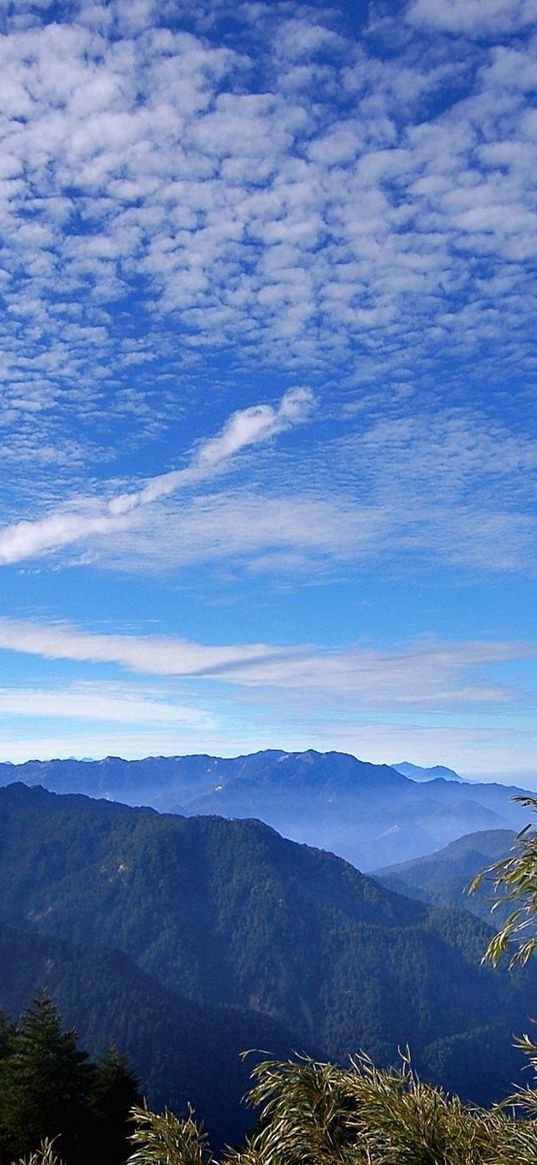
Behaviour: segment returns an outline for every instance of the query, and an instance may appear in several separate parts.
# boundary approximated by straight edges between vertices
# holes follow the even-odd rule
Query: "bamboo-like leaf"
[[[61,1161],[54,1149],[54,1144],[56,1137],[53,1140],[45,1139],[38,1150],[26,1157],[21,1159],[12,1165],[62,1165]]]
[[[132,1113],[135,1129],[130,1139],[137,1149],[128,1157],[128,1165],[211,1165],[211,1160],[207,1145],[207,1136],[202,1127],[195,1122],[193,1110],[189,1107],[189,1116],[182,1121],[166,1109],[160,1114],[152,1113],[147,1106],[133,1108]]]

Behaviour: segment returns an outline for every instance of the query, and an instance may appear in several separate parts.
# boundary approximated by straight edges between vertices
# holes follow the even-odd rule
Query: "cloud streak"
[[[415,561],[417,555],[461,569],[533,574],[537,571],[535,518],[537,450],[531,434],[513,432],[504,422],[490,420],[476,408],[437,408],[426,416],[413,410],[413,401],[393,404],[389,414],[371,419],[343,415],[341,425],[322,444],[311,441],[294,448],[291,463],[282,445],[265,465],[256,464],[255,489],[247,480],[231,488],[203,490],[184,507],[181,497],[166,499],[112,539],[93,538],[89,560],[97,567],[139,573],[185,573],[201,565],[217,570],[224,565],[235,573],[265,573],[275,579],[326,580],[352,564],[382,559]]]
[[[41,687],[12,688],[0,687],[0,717],[19,718],[33,720],[87,720],[99,723],[119,723],[133,727],[142,725],[185,726],[190,730],[206,731],[215,727],[215,717],[210,713],[180,702],[156,697],[154,693],[145,693],[134,686],[109,684],[102,682],[93,684],[75,684],[59,688],[46,689]]]
[[[365,709],[431,709],[473,705],[492,706],[515,703],[521,694],[510,686],[484,679],[483,675],[500,664],[512,661],[537,658],[537,644],[490,642],[441,643],[429,640],[398,651],[380,651],[367,648],[332,649],[312,646],[276,647],[263,644],[230,645],[217,647],[166,637],[84,633],[73,627],[0,619],[0,648],[49,659],[114,664],[132,673],[291,693],[316,692],[331,700],[349,696]]]
[[[123,530],[128,523],[128,515],[174,493],[184,487],[202,482],[227,466],[235,455],[244,449],[263,442],[307,419],[314,402],[313,394],[306,389],[294,389],[284,394],[277,408],[264,404],[234,412],[219,435],[202,443],[189,466],[182,470],[173,471],[153,477],[139,490],[118,494],[100,505],[100,512],[92,513],[97,504],[87,501],[73,511],[61,510],[34,522],[22,521],[0,531],[0,564],[10,564],[64,547],[94,535],[109,536]]]

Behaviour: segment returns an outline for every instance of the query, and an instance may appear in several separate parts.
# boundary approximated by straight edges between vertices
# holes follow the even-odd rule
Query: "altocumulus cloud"
[[[520,80],[535,69],[535,40],[530,33],[509,50],[494,43],[495,30],[521,33],[535,12],[534,2],[416,0],[394,16],[406,13],[409,44],[392,60],[366,35],[358,43],[333,30],[337,11],[263,5],[236,5],[240,51],[218,37],[226,6],[178,6],[176,17],[200,22],[197,33],[164,26],[154,5],[94,4],[72,5],[53,23],[46,6],[26,6],[0,43],[3,85],[2,160],[4,288],[9,307],[3,321],[7,394],[5,420],[31,423],[32,413],[53,406],[87,408],[111,360],[117,369],[168,357],[180,322],[182,360],[239,343],[242,357],[314,366],[350,356],[359,377],[370,378],[379,355],[399,371],[410,343],[422,354],[440,339],[474,345],[491,339],[492,284],[498,259],[510,264],[496,326],[506,342],[493,345],[495,361],[525,358],[527,306],[537,234],[530,176],[535,172],[535,142],[530,104]],[[438,43],[428,64],[429,29],[493,35],[492,43],[461,41],[454,61],[450,44]],[[115,310],[134,290],[146,309],[135,343]],[[116,399],[118,412],[141,405],[152,391],[141,383]]]

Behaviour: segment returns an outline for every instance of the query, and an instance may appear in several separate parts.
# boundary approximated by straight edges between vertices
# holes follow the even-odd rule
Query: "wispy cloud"
[[[9,564],[66,546],[94,535],[106,536],[117,533],[128,525],[127,515],[175,492],[186,486],[203,481],[226,465],[239,450],[259,443],[305,420],[313,404],[313,395],[307,389],[294,389],[285,394],[277,408],[267,405],[254,406],[234,413],[219,435],[201,444],[189,465],[184,469],[154,476],[138,490],[117,494],[106,501],[79,500],[72,509],[66,508],[33,522],[19,522],[0,531],[0,563]]]
[[[309,441],[303,451],[294,448],[291,462],[279,446],[269,464],[256,464],[255,490],[249,482],[226,489],[201,490],[185,505],[180,497],[165,499],[112,540],[95,537],[84,560],[102,568],[151,573],[185,571],[199,565],[269,573],[284,579],[330,578],[346,564],[426,556],[429,560],[473,570],[536,573],[535,517],[537,454],[533,439],[471,408],[431,408],[426,415],[414,412],[412,400],[396,402],[381,418],[343,415],[331,440]]]
[[[280,647],[258,644],[211,646],[178,639],[145,636],[84,633],[72,627],[0,619],[0,648],[51,659],[117,664],[128,671],[150,676],[163,676],[255,688],[323,693],[330,699],[346,695],[359,700],[361,708],[424,708],[505,704],[517,699],[516,688],[486,679],[486,673],[500,663],[537,658],[537,644],[489,642],[445,643],[427,641],[392,652],[357,647],[337,650],[310,646]]]
[[[145,730],[151,724],[171,727],[186,726],[191,731],[208,731],[216,727],[216,718],[209,712],[179,701],[163,698],[156,692],[147,693],[140,690],[139,686],[118,685],[102,681],[98,683],[75,684],[55,688],[23,687],[0,687],[0,717],[40,721],[55,720],[59,721],[70,720],[91,721],[97,724],[107,724],[120,723],[135,728],[143,724]]]

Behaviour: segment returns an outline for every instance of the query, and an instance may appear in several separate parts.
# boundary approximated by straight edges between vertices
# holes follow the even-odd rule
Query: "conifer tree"
[[[132,1108],[142,1103],[139,1082],[130,1068],[126,1059],[114,1045],[110,1045],[105,1054],[96,1061],[92,1100],[95,1117],[95,1156],[100,1165],[118,1165],[125,1160],[129,1152],[129,1120]]]
[[[9,1055],[13,1049],[13,1045],[16,1029],[9,1019],[8,1015],[0,1008],[0,1074],[2,1069],[2,1065],[7,1055]]]
[[[90,1107],[96,1072],[85,1052],[78,1050],[76,1033],[72,1031],[63,1032],[60,1016],[52,1000],[45,994],[41,994],[24,1014],[13,1042],[13,1050],[3,1063],[0,1093],[0,1141],[9,1159],[33,1152],[45,1138],[57,1138],[58,1151],[62,1158],[74,1165],[85,1165],[88,1155],[88,1132],[91,1118]]]

